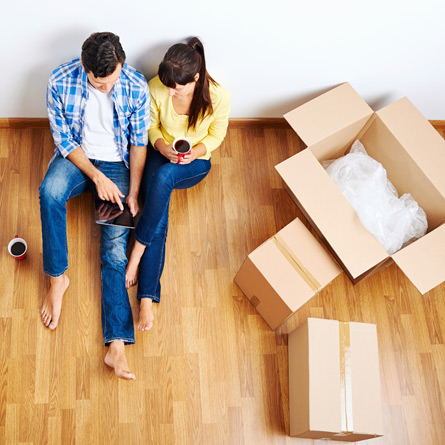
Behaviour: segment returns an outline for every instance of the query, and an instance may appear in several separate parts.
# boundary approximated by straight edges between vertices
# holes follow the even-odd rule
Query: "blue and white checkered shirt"
[[[88,87],[88,78],[79,58],[60,66],[50,75],[47,91],[47,107],[51,129],[56,147],[54,154],[50,162],[57,156],[61,155],[65,157],[75,149],[81,145],[86,104],[89,96]],[[117,146],[127,167],[129,167],[129,145],[140,146],[148,145],[148,130],[150,122],[150,96],[147,81],[141,73],[128,65],[124,62],[119,79],[113,87],[112,98],[114,105],[114,129]]]

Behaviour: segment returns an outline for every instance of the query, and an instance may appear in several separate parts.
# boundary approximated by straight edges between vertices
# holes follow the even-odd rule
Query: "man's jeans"
[[[43,267],[46,274],[52,277],[62,276],[68,268],[68,254],[66,228],[66,203],[71,198],[77,196],[90,189],[97,195],[94,183],[69,160],[59,156],[50,165],[40,188],[40,204],[42,228],[43,250]],[[127,262],[126,252],[130,229],[118,227],[101,225],[101,245],[100,249],[102,288],[102,302],[101,306],[104,343],[108,345],[111,341],[122,340],[127,344],[134,343],[134,331],[132,314],[127,291],[125,285],[125,274]],[[110,162],[91,160],[94,166],[114,182],[123,194],[128,195],[129,187],[129,171],[123,162]],[[83,261],[91,261],[87,256]],[[95,277],[85,277],[85,279],[95,279]]]
[[[172,163],[160,153],[149,145],[147,153],[147,160],[142,181],[143,194],[145,195],[145,201],[142,213],[135,232],[135,239],[147,247],[142,257],[139,268],[137,299],[150,298],[155,302],[159,302],[161,290],[160,280],[164,265],[165,257],[165,245],[168,228],[169,206],[172,189],[187,189],[197,184],[204,179],[211,167],[211,161],[198,159],[189,164],[182,165]]]

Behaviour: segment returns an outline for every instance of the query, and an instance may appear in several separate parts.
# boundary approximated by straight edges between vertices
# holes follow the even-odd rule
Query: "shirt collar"
[[[112,92],[112,97],[114,102],[116,102],[118,97],[118,92],[122,91],[122,80],[124,72],[124,70],[126,66],[125,61],[122,65],[122,69],[119,77],[117,81],[113,87]]]
[[[81,69],[82,77],[81,81],[82,87],[82,96],[87,99],[89,94],[88,91],[88,80],[87,75],[82,64],[81,65]]]

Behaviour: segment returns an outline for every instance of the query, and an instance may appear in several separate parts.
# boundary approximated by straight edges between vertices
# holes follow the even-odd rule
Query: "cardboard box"
[[[394,261],[422,294],[445,281],[445,141],[406,97],[375,113],[349,84],[345,83],[288,113],[284,116],[308,147],[304,150],[276,166],[291,196],[354,284],[357,283],[379,269]],[[389,178],[400,195],[409,192],[424,210],[428,220],[428,230],[426,235],[390,256],[370,232],[362,226],[356,213],[320,164],[322,160],[334,159],[345,155],[357,138],[363,143],[369,155],[385,167]]]
[[[288,338],[289,374],[290,435],[303,438],[319,439],[323,438],[342,441],[353,442],[383,435],[382,415],[377,337],[376,326],[372,324],[348,322],[310,318],[303,325],[290,333]]]
[[[236,276],[235,281],[271,328],[275,330],[320,290],[341,273],[341,270],[326,250],[315,238],[299,219],[297,218],[251,253],[245,261]]]

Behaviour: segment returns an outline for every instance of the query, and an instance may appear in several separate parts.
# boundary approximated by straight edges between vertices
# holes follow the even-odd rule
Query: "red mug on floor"
[[[172,145],[173,149],[178,155],[178,163],[180,163],[182,158],[187,154],[191,153],[192,146],[191,142],[188,138],[184,137],[179,137],[174,140]]]
[[[22,260],[25,258],[27,250],[27,244],[25,240],[21,238],[20,238],[16,234],[15,238],[10,241],[8,245],[8,250],[11,255],[12,256],[17,260]]]

